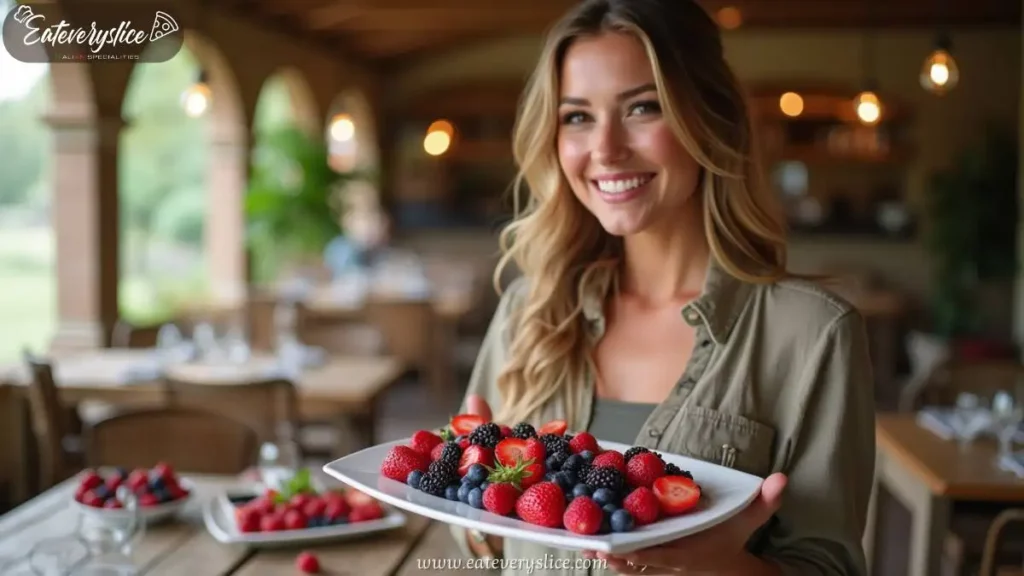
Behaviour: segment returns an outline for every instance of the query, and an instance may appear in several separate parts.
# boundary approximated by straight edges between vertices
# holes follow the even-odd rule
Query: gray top
[[[602,441],[618,442],[632,446],[647,420],[658,404],[630,402],[606,398],[595,398],[592,418],[588,430],[594,437]]]

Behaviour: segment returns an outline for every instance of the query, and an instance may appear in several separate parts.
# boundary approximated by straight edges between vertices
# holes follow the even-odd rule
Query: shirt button
[[[706,339],[702,341],[701,340],[700,346],[702,347],[706,347],[710,345],[711,343],[711,341],[707,339]]]
[[[649,436],[653,438],[657,438],[661,435],[660,431],[656,429],[650,429],[649,432]]]
[[[695,324],[699,319],[698,313],[691,309],[687,309],[689,310],[684,311],[683,316],[686,321],[691,324]]]

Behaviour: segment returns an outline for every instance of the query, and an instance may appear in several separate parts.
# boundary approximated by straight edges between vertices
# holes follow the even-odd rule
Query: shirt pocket
[[[766,478],[772,470],[773,448],[776,432],[773,427],[736,414],[699,407],[682,408],[664,439],[666,451],[714,463]]]

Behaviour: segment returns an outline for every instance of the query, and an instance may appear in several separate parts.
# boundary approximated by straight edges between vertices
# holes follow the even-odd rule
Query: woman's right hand
[[[470,548],[476,556],[500,556],[503,548],[503,538],[493,535],[486,535],[487,546],[486,547],[472,539],[467,531],[467,541]],[[467,413],[481,416],[486,421],[491,421],[493,417],[492,411],[485,399],[479,395],[474,394],[467,397]]]

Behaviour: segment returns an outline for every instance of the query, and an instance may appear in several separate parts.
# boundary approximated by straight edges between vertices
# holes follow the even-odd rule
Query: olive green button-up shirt
[[[763,477],[779,471],[789,475],[783,504],[775,518],[748,542],[749,550],[779,564],[787,575],[867,575],[866,563],[861,543],[875,463],[873,378],[863,318],[851,305],[813,283],[795,279],[764,285],[742,282],[712,263],[708,271],[701,296],[681,309],[682,320],[695,327],[697,337],[690,361],[674,389],[651,414],[635,439],[636,445],[709,461]],[[510,315],[526,296],[527,281],[519,277],[503,294],[472,374],[467,393],[482,395],[496,413],[503,402],[495,382],[506,361],[511,339]],[[587,576],[605,571],[588,567],[580,554],[506,538],[503,556],[507,559],[542,558],[550,569],[537,564],[531,573]],[[592,374],[572,407],[570,430],[585,430],[591,418],[595,388]],[[605,333],[603,306],[607,291],[603,288],[584,301],[584,316],[595,342]],[[529,420],[538,423],[566,416],[566,402],[557,395]],[[464,530],[452,526],[452,534],[467,555]],[[522,567],[505,569],[506,574],[527,573]]]

